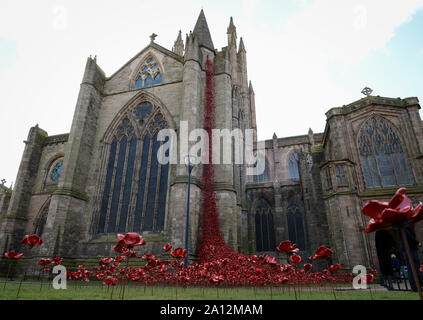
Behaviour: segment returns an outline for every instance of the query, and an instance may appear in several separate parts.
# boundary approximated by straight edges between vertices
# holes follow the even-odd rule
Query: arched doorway
[[[401,265],[404,265],[403,257],[402,257],[400,249],[400,244],[398,234],[393,230],[382,230],[376,232],[375,239],[377,253],[380,269],[381,274],[384,276],[392,276],[391,255],[395,254]]]

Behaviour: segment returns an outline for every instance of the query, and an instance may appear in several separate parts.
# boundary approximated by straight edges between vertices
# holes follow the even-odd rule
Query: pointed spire
[[[230,18],[230,22],[227,30],[228,38],[228,45],[231,46],[231,45],[236,47],[237,36],[236,32],[236,28],[233,22],[233,18],[231,16]]]
[[[181,56],[185,55],[184,54],[184,44],[182,39],[181,30],[179,30],[178,36],[176,40],[172,49],[173,52]]]
[[[239,49],[238,53],[242,52],[246,53],[245,47],[242,36],[240,39]]]
[[[251,80],[249,82],[249,91],[253,93],[254,93],[254,92]]]
[[[211,37],[210,33],[204,13],[203,9],[202,9],[199,16],[195,26],[194,29],[193,33],[197,36],[198,40],[198,44],[207,48],[213,51],[215,50]]]

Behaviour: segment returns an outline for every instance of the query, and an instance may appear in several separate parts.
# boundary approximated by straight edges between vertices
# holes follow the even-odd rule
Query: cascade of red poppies
[[[209,138],[208,149],[208,155],[209,159],[208,164],[203,164],[202,187],[202,209],[200,219],[200,240],[198,252],[198,262],[204,262],[218,259],[230,254],[231,250],[227,245],[221,235],[220,230],[218,214],[216,203],[216,194],[214,188],[214,170],[212,162],[213,147],[212,142],[212,129],[214,128],[215,116],[214,89],[214,66],[212,60],[206,60],[206,77],[205,100],[204,120],[203,125],[204,129],[207,133]]]

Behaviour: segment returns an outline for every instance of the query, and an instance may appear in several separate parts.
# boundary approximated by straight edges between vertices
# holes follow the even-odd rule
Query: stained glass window
[[[136,88],[150,87],[153,85],[157,85],[162,83],[162,76],[160,72],[160,70],[157,63],[153,58],[150,58],[145,61],[140,69],[140,71],[137,78],[135,82],[134,88],[138,89]]]
[[[129,111],[114,131],[107,157],[107,164],[105,174],[102,198],[100,203],[97,233],[114,233],[151,231],[156,232],[163,231],[164,226],[168,179],[169,165],[161,165],[157,158],[158,149],[164,142],[157,141],[157,134],[160,129],[167,128],[167,123],[165,118],[158,108],[148,102],[143,102]]]
[[[407,165],[401,140],[395,129],[384,119],[376,116],[374,116],[367,120],[364,124],[358,135],[358,145],[361,161],[363,173],[366,185],[369,188],[388,187],[412,184],[410,173]]]
[[[256,207],[255,212],[255,222],[256,244],[256,250],[260,252],[261,251],[274,251],[276,246],[275,245],[275,232],[274,227],[273,214],[270,206],[266,200],[260,199]]]
[[[335,171],[337,179],[337,184],[340,185],[346,185],[347,183],[346,177],[343,165],[336,165],[335,167]]]
[[[63,161],[64,160],[61,160],[54,164],[54,165],[51,171],[50,177],[52,181],[58,182],[59,179],[62,171]]]
[[[297,153],[293,153],[289,161],[289,167],[290,179],[299,179],[299,157]]]

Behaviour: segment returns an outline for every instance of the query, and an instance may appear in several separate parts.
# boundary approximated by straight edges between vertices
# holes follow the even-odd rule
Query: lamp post
[[[190,189],[191,177],[191,173],[195,166],[197,159],[197,157],[193,155],[186,155],[184,159],[185,165],[187,169],[188,173],[188,180],[187,201],[187,205],[186,224],[186,228],[185,247],[187,254],[185,258],[184,265],[186,269],[188,265],[188,258],[189,236],[189,218],[190,196]]]

